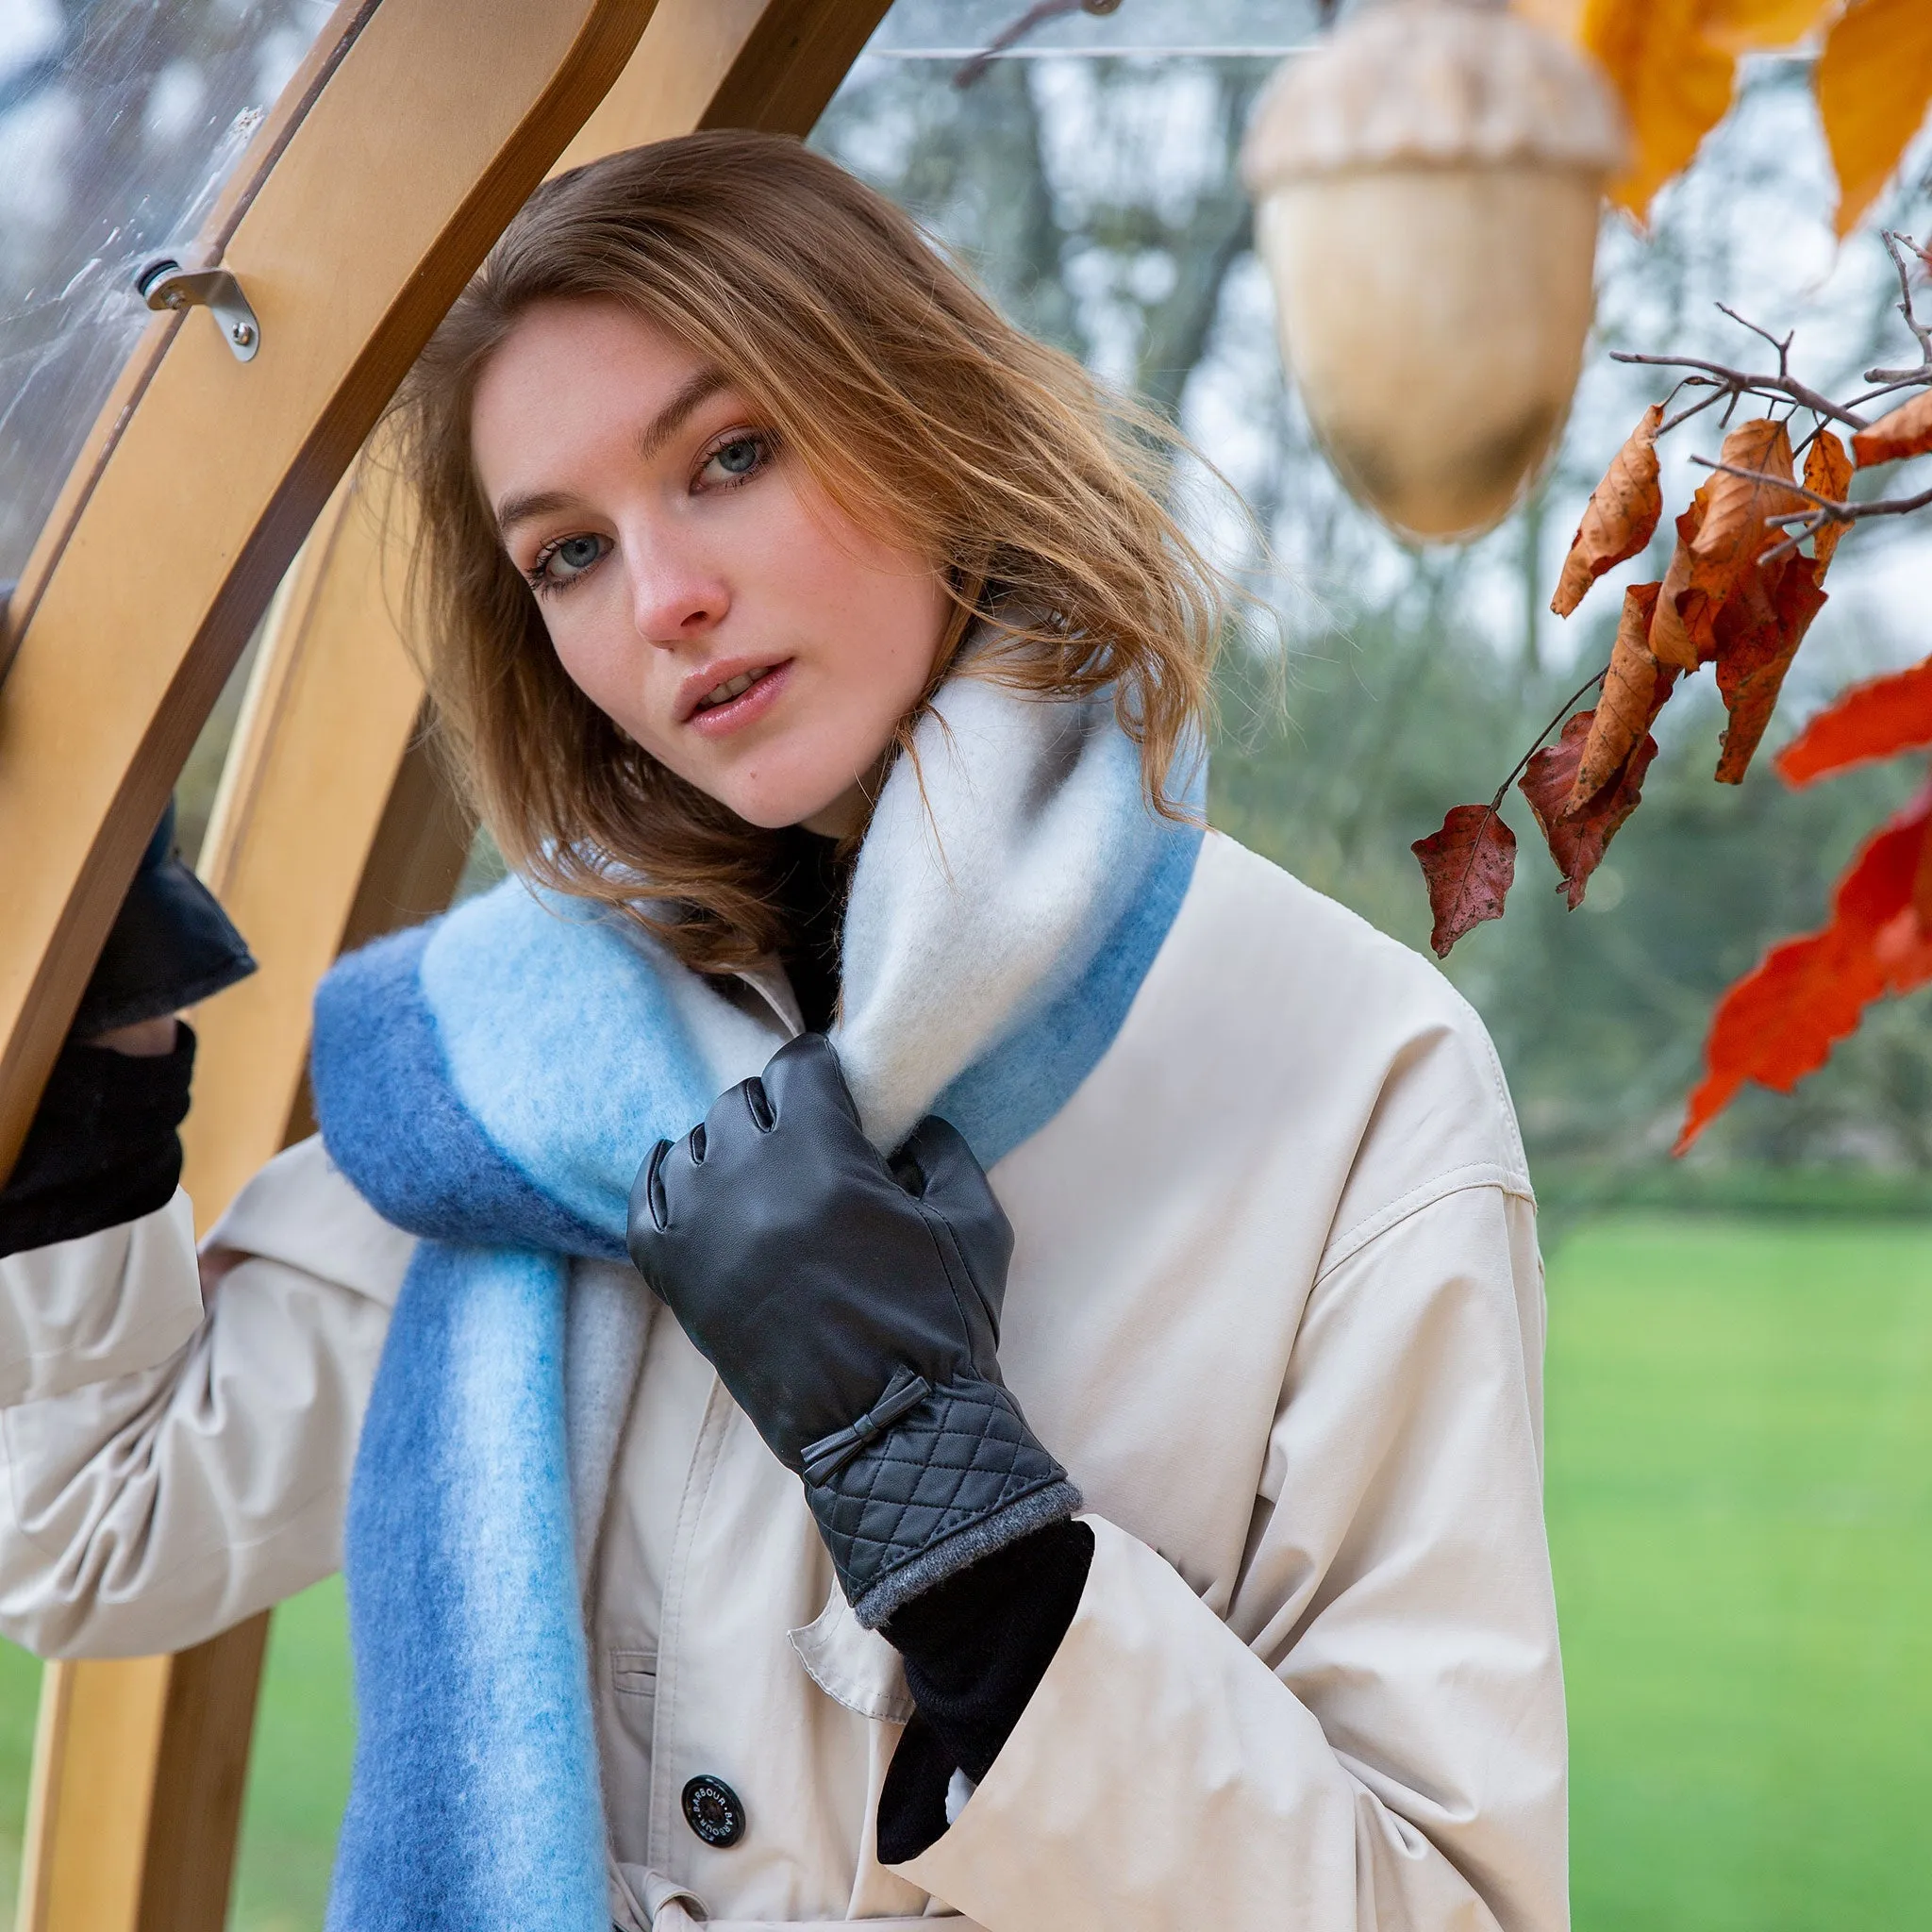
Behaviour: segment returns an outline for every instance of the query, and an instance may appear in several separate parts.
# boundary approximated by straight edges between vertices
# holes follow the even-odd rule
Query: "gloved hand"
[[[873,1628],[933,1584],[1080,1506],[1065,1470],[1039,1442],[1001,1378],[995,1347],[1012,1232],[965,1140],[945,1122],[928,1117],[889,1164],[867,1141],[829,1042],[808,1033],[777,1052],[763,1074],[728,1091],[681,1143],[659,1142],[641,1168],[629,1203],[630,1254],[777,1457],[799,1474],[843,1590],[861,1624]]]
[[[256,970],[245,944],[209,891],[174,853],[172,802],[153,836],[78,1007],[67,1043],[55,1063],[17,1161],[0,1188],[0,1257],[75,1239],[140,1218],[166,1205],[178,1182],[183,1154],[175,1129],[187,1113],[195,1040],[185,1023],[175,1028],[171,1051],[134,1058],[96,1041],[194,1004]]]

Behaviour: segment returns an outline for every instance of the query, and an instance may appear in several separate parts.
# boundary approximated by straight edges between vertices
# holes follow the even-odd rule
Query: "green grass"
[[[1900,1932],[1927,1924],[1924,1876],[1912,1853],[1932,1805],[1932,1231],[1898,1226],[1752,1225],[1675,1219],[1612,1223],[1580,1234],[1559,1253],[1551,1282],[1549,1506],[1569,1682],[1574,1760],[1573,1889],[1579,1932]]]
[[[1578,1932],[1904,1932],[1928,1923],[1915,1846],[1932,1806],[1932,1228],[1906,1223],[1730,1221],[1681,1215],[1612,1219],[1578,1229],[1555,1257],[1551,1286],[1549,1506],[1566,1650],[1574,1754],[1574,1889]],[[304,1932],[320,1925],[332,1835],[346,1788],[351,1726],[340,1587],[326,1584],[286,1606],[275,1620],[247,1808],[235,1920],[238,1932]],[[35,1666],[0,1645],[0,1877],[11,1887],[32,1719]]]

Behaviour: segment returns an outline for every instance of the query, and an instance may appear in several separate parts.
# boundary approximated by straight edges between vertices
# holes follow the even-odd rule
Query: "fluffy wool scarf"
[[[627,1195],[641,1159],[659,1137],[678,1137],[773,1049],[769,1029],[619,917],[509,881],[444,917],[344,958],[316,998],[312,1090],[329,1155],[380,1214],[422,1238],[399,1295],[363,1428],[348,1511],[346,1558],[359,1731],[328,1920],[332,1932],[603,1932],[608,1925],[603,1829],[581,1593],[646,1326],[641,1296],[572,1292],[572,1257],[623,1258]],[[888,1151],[931,1109],[958,1124],[988,1167],[1052,1119],[1110,1044],[1180,906],[1202,835],[1146,808],[1138,758],[1107,703],[1049,705],[977,677],[950,682],[885,787],[856,865],[843,930],[841,1014],[832,1035],[870,1136]]]

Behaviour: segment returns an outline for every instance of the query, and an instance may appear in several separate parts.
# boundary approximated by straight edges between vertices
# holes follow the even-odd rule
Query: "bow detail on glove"
[[[630,1202],[628,1242],[633,1258],[777,1457],[799,1475],[842,1588],[861,1624],[875,1628],[898,1607],[953,1573],[1080,1507],[1065,1470],[1040,1443],[1000,1374],[996,1343],[1013,1235],[969,1145],[946,1121],[928,1116],[889,1163],[866,1138],[833,1050],[824,1036],[804,1035],[778,1051],[762,1074],[727,1091],[681,1142],[659,1141],[641,1170]]]

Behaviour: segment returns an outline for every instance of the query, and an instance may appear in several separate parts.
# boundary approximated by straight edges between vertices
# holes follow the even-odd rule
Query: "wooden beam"
[[[473,830],[422,742],[422,688],[402,648],[393,541],[349,480],[336,491],[287,580],[254,674],[204,849],[202,869],[249,938],[262,970],[200,1011],[196,1104],[184,1129],[189,1187],[205,1227],[270,1153],[310,1129],[303,1074],[312,986],[338,951],[441,909],[454,886]],[[177,1657],[47,1667],[20,1924],[23,1932],[218,1932],[225,1920],[266,1616]],[[662,0],[625,74],[556,165],[560,169],[623,147],[703,125],[755,125],[801,134],[809,128],[885,9],[886,0]]]
[[[277,580],[421,345],[487,247],[621,72],[650,13],[647,0],[344,0],[335,45],[300,120],[271,116],[246,160],[220,256],[247,290],[262,325],[260,353],[238,363],[205,313],[157,318],[86,452],[24,575],[25,625],[0,697],[0,850],[35,856],[9,874],[8,917],[0,930],[0,1173],[11,1163],[92,962],[188,750]]]
[[[10,616],[25,627],[0,699],[0,848],[35,856],[9,876],[9,917],[0,928],[0,1174],[8,1168],[143,840],[269,590],[423,341],[496,233],[620,71],[650,12],[640,0],[345,0],[231,184],[202,253],[239,274],[264,325],[260,355],[241,366],[194,314],[157,321],[132,358],[37,547]],[[267,1620],[265,1614],[176,1657],[50,1664],[43,1688],[19,1922],[35,1932],[219,1932],[225,1922]],[[210,1008],[203,1024],[215,1076],[198,1096],[187,1180],[206,1208],[277,1147],[299,1103],[286,1074],[304,1053],[307,988],[293,1026],[269,1027],[284,1063],[250,1059],[249,1011]],[[375,809],[355,841],[329,947],[382,883],[446,899],[461,832],[419,810],[423,779],[407,748],[420,696],[403,680],[402,731],[375,749]],[[226,819],[230,857],[217,868],[243,903],[281,860],[269,835],[249,839],[261,796]],[[266,957],[264,982],[285,989],[285,941]],[[300,652],[266,651],[284,693]],[[375,866],[363,862],[385,824],[398,826]],[[443,853],[424,854],[423,827],[442,830]]]
[[[309,1127],[302,1083],[314,982],[340,950],[442,909],[459,874],[475,827],[433,773],[422,741],[423,687],[401,644],[395,619],[403,585],[385,571],[379,520],[352,477],[340,486],[292,570],[267,632],[249,685],[206,838],[200,871],[249,940],[260,971],[197,1013],[196,1105],[183,1129],[187,1181],[201,1226],[209,1225],[263,1159]]]

